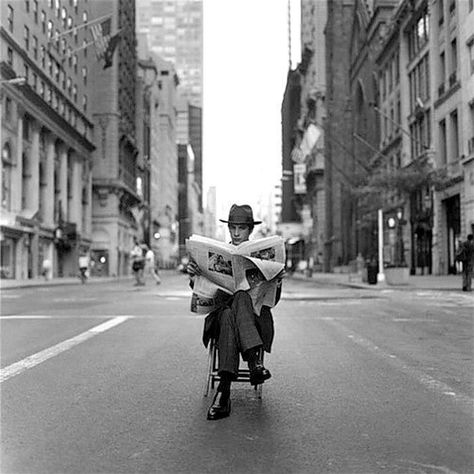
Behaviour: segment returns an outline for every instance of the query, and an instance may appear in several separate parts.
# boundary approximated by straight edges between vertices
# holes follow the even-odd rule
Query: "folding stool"
[[[208,368],[204,393],[204,397],[208,396],[210,389],[214,389],[215,383],[220,381],[220,377],[218,374],[218,351],[215,339],[211,339],[209,345],[208,364]],[[243,382],[250,383],[250,372],[248,368],[239,368],[237,379],[232,382]],[[262,398],[262,383],[254,386],[255,394],[260,401]],[[259,355],[260,359],[263,363],[264,353],[263,348],[259,348]]]

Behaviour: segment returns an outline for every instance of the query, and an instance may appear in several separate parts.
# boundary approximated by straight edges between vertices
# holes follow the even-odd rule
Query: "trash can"
[[[377,284],[377,280],[378,268],[377,264],[370,262],[367,266],[367,280],[368,284]]]

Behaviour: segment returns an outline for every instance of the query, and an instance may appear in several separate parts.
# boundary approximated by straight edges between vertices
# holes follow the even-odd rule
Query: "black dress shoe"
[[[268,380],[271,376],[271,375],[270,371],[260,364],[258,364],[251,370],[250,371],[250,384],[252,385],[256,385],[261,384],[266,380]]]
[[[230,416],[231,408],[231,404],[230,395],[223,392],[218,391],[214,397],[213,402],[208,411],[207,416],[207,420],[216,420]]]

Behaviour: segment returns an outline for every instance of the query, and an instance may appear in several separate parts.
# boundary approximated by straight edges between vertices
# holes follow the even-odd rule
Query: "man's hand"
[[[194,277],[195,276],[201,275],[201,270],[198,265],[194,260],[190,258],[186,268],[186,270],[189,275]]]
[[[286,270],[284,269],[283,269],[272,279],[275,280],[281,280],[287,276]]]

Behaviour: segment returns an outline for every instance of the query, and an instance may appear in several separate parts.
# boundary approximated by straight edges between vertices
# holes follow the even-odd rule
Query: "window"
[[[36,92],[37,88],[38,78],[36,73],[33,73],[32,76],[32,87],[35,92]]]
[[[67,12],[65,7],[62,7],[61,11],[61,15],[63,26],[64,27],[68,26],[67,25]]]
[[[474,0],[469,0],[468,5],[469,12],[471,12],[474,8]]]
[[[7,50],[7,62],[12,68],[13,66],[13,51],[11,47],[8,47]]]
[[[411,144],[411,149],[412,159],[418,158],[430,145],[431,140],[430,127],[430,114],[429,110],[424,113],[417,116],[416,120],[410,126],[410,132],[412,137]]]
[[[72,28],[73,24],[73,20],[71,16],[69,16],[67,20],[67,28],[70,29]]]
[[[439,138],[440,160],[440,164],[444,166],[447,162],[447,145],[446,126],[446,122],[443,118],[443,120],[439,122]]]
[[[60,43],[60,36],[59,30],[56,29],[55,34],[55,46],[57,51],[59,51]]]
[[[83,104],[82,102],[83,107],[83,111],[86,112],[87,112],[87,110],[88,100],[86,95],[84,95],[83,98]]]
[[[41,46],[40,51],[40,59],[42,68],[46,68],[45,67],[46,51],[44,46]]]
[[[470,65],[470,74],[473,75],[474,73],[474,39],[468,46],[468,50]]]
[[[42,9],[41,14],[42,32],[44,35],[46,32],[46,15],[44,11]]]
[[[10,121],[12,118],[12,100],[8,97],[7,96],[5,100],[4,111],[4,117],[6,121]]]
[[[73,65],[74,69],[74,71],[77,75],[77,69],[78,61],[77,54],[74,54],[72,60]]]
[[[82,74],[84,85],[87,85],[87,69],[86,67],[82,67]]]
[[[68,77],[67,80],[67,91],[70,96],[71,94],[72,86],[72,82],[71,77]]]
[[[7,18],[7,22],[9,31],[12,32],[13,32],[14,28],[14,12],[13,8],[9,5],[8,4]]]
[[[26,80],[27,84],[29,81],[29,68],[27,64],[25,62],[24,64],[24,76]]]
[[[84,57],[87,58],[87,41],[85,38],[83,41],[83,49]]]
[[[33,52],[33,57],[36,61],[38,58],[38,41],[37,37],[33,35],[32,40],[33,46],[32,44]]]
[[[88,20],[88,16],[87,11],[84,11],[82,16],[84,24],[85,22],[86,24]]]
[[[73,87],[73,99],[76,104],[77,102],[77,87],[75,84]]]
[[[449,86],[451,87],[455,85],[457,81],[457,42],[455,38],[451,42],[451,49],[450,53],[451,57],[450,69],[449,82]]]
[[[414,25],[409,29],[408,34],[409,57],[412,59],[416,56],[421,49],[423,49],[428,42],[429,36],[429,23],[428,10],[426,6],[425,8],[421,13]]]
[[[42,98],[44,98],[45,89],[45,85],[44,81],[41,81],[40,84],[40,88],[39,93]]]
[[[53,23],[50,19],[48,22],[48,38],[51,39],[53,38]]]
[[[451,41],[451,72],[455,72],[457,69],[457,42],[456,38]]]
[[[28,27],[26,26],[24,26],[24,42],[25,50],[28,51],[29,51],[30,39],[30,32]]]
[[[439,19],[438,22],[440,26],[444,23],[444,0],[438,0],[438,15]]]
[[[37,25],[38,22],[38,2],[37,0],[33,0],[33,12],[34,20]]]
[[[455,15],[456,6],[456,2],[455,0],[451,0],[449,6],[449,10],[451,18],[452,17]]]
[[[459,137],[458,120],[458,116],[457,111],[453,111],[450,116],[451,122],[451,157],[450,161],[457,161],[459,158]]]
[[[28,14],[30,10],[30,2],[29,0],[25,0],[25,9]]]
[[[429,63],[428,54],[426,54],[416,65],[409,74],[410,95],[411,111],[416,108],[419,99],[424,102],[430,97],[429,78]]]

